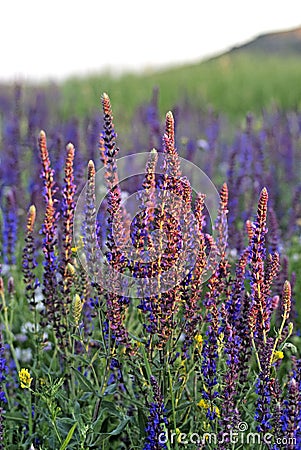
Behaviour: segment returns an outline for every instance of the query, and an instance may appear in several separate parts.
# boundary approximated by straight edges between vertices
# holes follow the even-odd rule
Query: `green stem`
[[[261,372],[262,370],[260,361],[258,353],[255,342],[253,333],[251,336],[252,346],[254,350],[256,358],[258,365],[259,371]]]
[[[270,365],[272,364],[273,356],[278,344],[279,340],[281,337],[286,320],[286,315],[283,315],[283,319],[279,330],[277,334],[277,336],[275,340],[271,355],[270,360]]]
[[[93,421],[97,420],[98,413],[101,406],[102,401],[105,390],[107,386],[107,382],[109,377],[110,369],[111,362],[114,354],[115,348],[115,343],[111,349],[111,331],[109,328],[109,335],[108,340],[109,344],[108,347],[108,352],[109,356],[106,361],[106,365],[105,372],[103,378],[102,384],[100,390],[100,397],[96,402],[93,415]]]
[[[28,421],[29,431],[29,435],[32,436],[33,432],[33,428],[32,411],[32,398],[31,391],[29,391],[29,396],[28,413]]]
[[[20,365],[16,355],[15,349],[13,343],[13,334],[11,331],[9,323],[8,314],[8,308],[4,294],[2,292],[1,296],[3,307],[3,316],[6,334],[7,342],[9,345],[12,356],[15,363],[16,368],[19,373],[20,370]]]
[[[141,347],[141,351],[142,351],[143,358],[145,365],[146,370],[148,378],[148,382],[150,379],[151,373],[151,369],[149,364],[149,360],[148,360],[144,345],[142,343]]]
[[[174,431],[177,435],[176,411],[175,413],[175,401],[173,387],[172,378],[169,366],[168,369],[169,388],[171,396],[172,412],[172,416]],[[177,438],[175,444],[175,448],[176,450],[178,449],[178,445]]]
[[[39,331],[38,314],[36,306],[35,306],[34,307],[34,340],[36,359],[36,366],[38,370],[40,367],[40,363],[39,346],[40,340]],[[35,297],[33,295],[33,304],[35,305],[35,301]]]
[[[55,433],[60,444],[61,446],[62,440],[59,434],[57,427],[55,418],[52,417],[51,420],[51,422],[54,428],[55,432]]]
[[[54,352],[52,357],[48,371],[48,373],[51,373],[52,369],[53,363],[56,362],[57,359],[56,358],[58,352],[57,349],[57,345],[55,335],[54,336],[55,344],[54,348]]]

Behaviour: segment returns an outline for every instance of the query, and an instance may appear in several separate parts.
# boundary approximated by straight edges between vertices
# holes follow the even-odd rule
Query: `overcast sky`
[[[81,74],[109,69],[119,72],[123,70],[143,70],[159,66],[194,61],[213,55],[252,38],[260,33],[297,27],[301,24],[301,0],[187,0],[183,1],[171,0],[71,0],[1,0],[0,13],[0,79],[33,79],[48,78],[57,79],[73,74]]]

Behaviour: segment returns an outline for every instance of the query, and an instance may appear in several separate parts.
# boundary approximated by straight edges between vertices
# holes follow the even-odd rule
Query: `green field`
[[[86,77],[71,78],[62,83],[61,88],[62,95],[61,114],[65,117],[75,114],[85,116],[99,106],[95,104],[95,99],[99,98],[101,92],[105,91],[109,92],[113,102],[116,106],[116,113],[126,121],[130,119],[136,107],[149,99],[154,86],[159,87],[160,94],[159,99],[160,112],[163,114],[184,99],[200,108],[207,108],[209,104],[216,110],[226,115],[232,120],[236,121],[250,111],[258,113],[264,108],[270,108],[275,105],[283,109],[295,109],[300,105],[301,93],[301,59],[293,56],[284,57],[276,56],[268,57],[262,54],[250,54],[241,52],[222,56],[202,63],[173,68],[152,73],[137,74],[129,74],[116,78],[109,74],[103,74]]]

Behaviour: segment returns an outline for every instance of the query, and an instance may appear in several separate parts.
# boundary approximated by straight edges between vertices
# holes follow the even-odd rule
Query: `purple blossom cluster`
[[[4,406],[7,402],[7,400],[5,392],[3,389],[5,385],[6,379],[6,375],[8,371],[8,369],[5,354],[5,349],[3,341],[3,337],[0,329],[0,449],[4,449],[3,443],[4,437],[4,428],[3,424],[4,420]]]
[[[145,450],[167,448],[159,439],[161,433],[172,433],[177,437],[195,428],[198,433],[216,430],[218,437],[236,428],[240,422],[252,419],[252,430],[262,434],[274,431],[277,437],[284,436],[296,445],[300,445],[301,398],[300,361],[300,282],[297,274],[293,274],[285,250],[294,251],[292,261],[297,269],[300,247],[300,174],[295,163],[300,159],[301,122],[299,112],[285,116],[278,111],[262,117],[260,127],[250,114],[230,145],[222,142],[222,119],[210,111],[201,115],[183,105],[166,114],[164,126],[160,126],[157,91],[149,104],[139,110],[132,134],[132,152],[151,146],[144,171],[131,179],[119,180],[117,157],[125,152],[119,150],[110,99],[106,93],[102,97],[103,122],[94,117],[55,125],[48,138],[38,127],[50,120],[45,98],[41,95],[24,108],[28,115],[25,128],[20,105],[21,90],[16,88],[11,116],[3,122],[2,141],[8,144],[8,164],[17,159],[13,182],[8,181],[1,165],[1,204],[3,218],[1,252],[3,275],[1,279],[0,332],[0,384],[15,377],[23,353],[28,350],[32,359],[32,385],[24,401],[18,393],[19,406],[33,400],[30,414],[24,413],[21,421],[28,419],[28,426],[18,432],[25,441],[34,429],[36,442],[44,439],[38,429],[49,410],[55,433],[48,441],[63,445],[70,436],[71,447],[109,445],[112,449],[136,446]],[[210,201],[203,192],[195,192],[191,181],[184,173],[180,155],[198,164],[220,187],[215,221],[210,227]],[[85,184],[85,194],[80,239],[74,240],[77,196]],[[106,192],[103,203],[97,211],[98,188],[96,175],[98,166],[103,168]],[[138,209],[131,219],[131,208],[124,200],[126,193],[136,195]],[[0,447],[3,439],[3,420],[11,421],[0,408]],[[135,131],[141,124],[141,116],[148,130],[143,137],[136,136]],[[24,317],[29,318],[32,331],[22,329]],[[2,335],[9,344],[10,351],[4,354]],[[76,430],[75,422],[88,420],[81,430]],[[5,403],[5,390],[0,390],[0,402]],[[23,144],[26,158],[18,158]],[[18,270],[23,272],[23,280],[18,280]],[[222,448],[231,448],[229,439]],[[165,282],[170,272],[172,284]],[[16,153],[11,150],[15,141]]]
[[[160,443],[160,436],[164,430],[163,425],[169,424],[165,415],[165,411],[163,399],[161,391],[157,381],[152,375],[150,381],[152,389],[153,395],[153,399],[150,403],[149,408],[149,414],[147,426],[145,430],[147,434],[146,442],[143,448],[145,450],[158,450],[163,448],[167,448],[165,443]]]

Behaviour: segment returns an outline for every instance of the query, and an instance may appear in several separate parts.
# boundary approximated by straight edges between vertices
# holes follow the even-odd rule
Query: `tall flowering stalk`
[[[241,347],[241,340],[236,328],[229,320],[230,319],[223,305],[222,310],[223,321],[224,339],[225,344],[224,351],[226,358],[226,371],[224,377],[224,387],[221,396],[223,403],[223,412],[221,420],[221,426],[224,432],[227,432],[231,428],[235,428],[240,418],[236,402],[237,386],[239,378],[239,374],[237,368],[239,361],[239,356],[242,350]]]
[[[26,292],[26,296],[31,306],[34,307],[36,306],[35,295],[35,291],[39,284],[34,271],[37,265],[35,258],[35,247],[33,234],[36,217],[36,209],[34,205],[31,205],[28,212],[26,229],[25,246],[23,250],[23,261],[22,266],[23,274],[23,278],[25,285]]]
[[[143,261],[146,257],[151,260],[149,264],[140,263],[135,265],[134,276],[138,277],[145,276],[147,288],[145,298],[141,301],[140,308],[147,314],[148,322],[146,329],[152,336],[156,336],[156,343],[161,349],[171,336],[173,330],[176,326],[176,317],[184,297],[187,281],[182,285],[181,281],[185,272],[185,265],[190,256],[186,250],[186,259],[180,254],[185,240],[187,245],[194,234],[190,232],[191,204],[191,188],[188,180],[181,176],[179,157],[175,147],[174,130],[174,120],[171,112],[166,115],[165,133],[163,138],[164,150],[164,156],[163,173],[158,181],[157,197],[154,196],[156,185],[154,170],[157,157],[156,153],[152,151],[147,165],[145,177],[143,184],[144,190],[142,206],[143,214],[136,218],[133,230],[133,234],[137,248],[137,258]],[[155,247],[149,231],[158,229],[158,237]],[[168,289],[166,284],[170,281],[164,277],[169,270],[173,275],[172,279],[173,285]],[[185,237],[182,230],[185,230]]]
[[[62,253],[60,265],[60,272],[62,277],[61,290],[63,295],[66,312],[68,310],[72,300],[70,295],[70,291],[72,282],[72,277],[69,269],[68,268],[72,261],[72,249],[73,227],[75,204],[74,198],[76,190],[76,186],[74,182],[73,164],[74,160],[75,150],[73,144],[69,143],[66,148],[66,156],[64,172],[65,172],[62,202],[62,216],[63,220],[62,239]]]
[[[214,227],[217,232],[216,246],[217,246],[219,261],[218,276],[221,281],[225,282],[228,275],[228,266],[229,266],[226,255],[226,251],[228,246],[228,224],[227,220],[228,210],[228,187],[226,183],[224,183],[220,191],[220,204],[217,218]]]
[[[108,241],[116,248],[114,262],[117,257],[116,265],[125,268],[125,263],[122,251],[124,246],[127,242],[129,230],[126,229],[126,212],[121,203],[121,191],[119,183],[116,159],[119,151],[116,142],[117,135],[114,127],[112,110],[110,100],[108,95],[104,93],[102,98],[102,102],[104,117],[104,130],[101,135],[100,146],[103,161],[106,169],[105,171],[105,175],[108,191],[108,206],[107,210],[108,216]],[[114,260],[108,256],[110,262]]]
[[[157,292],[158,284],[157,270],[158,264],[158,250],[152,238],[152,231],[159,227],[161,234],[163,231],[163,223],[158,216],[158,209],[159,207],[156,195],[156,177],[155,173],[158,156],[157,152],[154,148],[151,152],[146,166],[144,179],[142,184],[143,190],[140,194],[141,208],[142,212],[134,219],[131,236],[133,245],[136,249],[133,256],[134,260],[133,275],[136,278],[143,277],[146,284],[141,286],[142,292],[142,297],[139,307],[145,315],[146,319],[144,326],[146,330],[152,336],[160,331],[160,319],[162,316],[162,306]],[[159,248],[161,236],[160,234],[159,239]],[[162,257],[160,253],[159,259]]]
[[[202,285],[204,278],[204,274],[207,263],[206,246],[205,236],[203,231],[204,223],[204,217],[203,213],[205,198],[205,194],[198,194],[195,205],[195,216],[197,221],[198,231],[197,239],[199,247],[195,265],[190,282],[190,290],[189,294],[186,298],[184,304],[185,330],[186,337],[184,346],[188,348],[191,343],[193,338],[197,333],[202,320],[200,298],[202,289]]]
[[[4,262],[9,265],[16,264],[16,259],[15,250],[17,238],[17,225],[18,221],[17,212],[17,207],[15,193],[13,189],[9,189],[6,193],[4,197],[4,209],[3,240],[3,246]]]
[[[248,259],[249,254],[249,250],[247,247],[242,253],[236,265],[235,276],[231,286],[231,293],[227,300],[225,305],[229,321],[234,328],[239,328],[239,324],[240,324],[243,317],[242,310],[242,298],[245,293],[245,288],[244,284],[246,275],[246,270]],[[246,329],[242,332],[245,333]]]
[[[7,403],[6,395],[3,389],[5,384],[6,379],[6,375],[8,371],[7,362],[6,363],[5,352],[5,348],[3,343],[3,339],[1,329],[0,332],[0,448],[1,450],[5,448],[3,443],[4,441],[4,418],[5,418],[3,406]],[[0,289],[2,289],[1,285]]]
[[[179,158],[175,147],[174,132],[174,120],[171,112],[166,114],[166,120],[165,133],[163,138],[165,159],[164,160],[163,173],[159,185],[156,213],[154,220],[155,227],[158,229],[157,256],[153,268],[155,275],[157,295],[153,296],[150,301],[151,305],[150,323],[149,330],[153,335],[156,334],[158,347],[161,349],[171,336],[172,332],[176,325],[175,318],[180,306],[181,298],[180,287],[177,281],[182,274],[179,267],[179,273],[174,269],[174,274],[173,285],[170,289],[166,289],[164,276],[166,272],[179,264],[180,251],[182,246],[182,241],[181,234],[179,230],[179,216],[180,206],[183,205],[183,193],[184,183],[180,178],[181,173],[180,170]]]
[[[245,297],[245,289],[244,285],[247,261],[249,252],[247,248],[242,254],[236,266],[235,278],[231,285],[231,292],[222,308],[224,339],[225,344],[224,349],[227,367],[224,377],[224,388],[222,393],[223,405],[223,413],[221,421],[224,433],[228,431],[229,427],[235,427],[239,418],[238,410],[236,404],[236,396],[240,388],[238,382],[244,380],[240,385],[244,389],[251,352],[250,345],[251,343],[248,331],[246,313],[243,309],[246,302],[241,299]]]
[[[159,240],[158,277],[158,287],[164,287],[165,280],[164,279],[165,272],[169,270],[173,274],[172,279],[173,286],[162,293],[159,288],[158,297],[158,302],[160,310],[158,317],[160,325],[159,324],[158,334],[161,344],[167,341],[176,327],[178,313],[183,300],[186,287],[187,280],[181,281],[185,276],[186,272],[185,265],[188,261],[189,257],[187,250],[185,260],[183,249],[183,241],[185,238],[185,233],[184,226],[188,227],[187,220],[188,215],[191,210],[191,188],[188,182],[182,178],[177,180],[170,178],[170,186],[172,195],[165,198],[165,191],[161,191],[162,195],[158,223],[161,233]],[[182,207],[183,226],[180,230],[179,210],[181,205]],[[189,245],[190,235],[186,240],[187,247]],[[169,190],[169,182],[166,189]],[[163,240],[166,246],[164,248]]]
[[[237,371],[239,375],[239,380],[238,389],[245,389],[247,377],[249,370],[249,363],[252,353],[252,348],[249,330],[248,317],[250,305],[248,294],[246,291],[245,286],[246,271],[249,254],[249,248],[246,248],[242,253],[236,266],[235,278],[232,284],[232,292],[226,304],[226,309],[230,323],[234,328],[239,337],[240,345],[240,350],[238,358]]]
[[[300,386],[295,378],[292,375],[288,384],[288,391],[286,400],[283,401],[284,405],[282,417],[282,424],[283,422],[282,430],[285,434],[288,443],[286,447],[289,450],[293,450],[299,448],[300,440],[300,430],[301,432],[300,420],[301,410],[300,412],[301,399]]]
[[[273,354],[273,346],[274,342],[273,338],[267,338],[265,345],[264,352],[262,352],[260,363],[260,369],[256,385],[257,400],[256,405],[255,419],[258,424],[257,431],[265,433],[272,428],[272,412],[271,408],[272,398],[271,386],[272,382],[271,378],[270,369],[271,368],[270,361]]]
[[[107,200],[108,230],[106,243],[108,250],[106,254],[107,260],[109,264],[108,273],[110,281],[110,291],[106,291],[107,313],[107,317],[109,324],[114,336],[119,343],[126,343],[128,338],[128,334],[124,324],[128,303],[128,299],[121,293],[127,286],[123,286],[118,274],[123,272],[127,264],[124,254],[124,247],[127,242],[128,236],[124,226],[126,215],[125,211],[121,205],[121,191],[118,178],[116,158],[119,150],[116,144],[116,135],[114,127],[112,110],[110,100],[108,95],[104,93],[102,97],[102,104],[104,116],[104,130],[101,136],[100,144],[100,153],[106,169],[105,174],[108,189]]]
[[[226,256],[226,251],[228,243],[228,229],[227,224],[228,202],[228,189],[225,183],[220,192],[220,201],[218,215],[214,227],[217,232],[217,238],[216,243],[212,241],[212,246],[211,250],[214,256],[218,255],[218,264],[208,282],[208,291],[205,296],[204,304],[207,309],[207,314],[206,319],[208,326],[206,333],[207,337],[204,341],[202,355],[202,364],[201,369],[204,384],[202,394],[208,405],[207,416],[209,420],[213,420],[217,417],[214,406],[215,399],[219,396],[218,387],[217,373],[218,351],[220,342],[219,337],[222,330],[220,318],[220,310],[219,306],[221,293],[225,289],[228,297],[227,289],[228,264]],[[230,362],[232,357],[229,348]],[[230,335],[231,325],[230,325],[228,338]]]
[[[281,442],[281,438],[283,437],[282,422],[282,413],[283,407],[281,399],[280,401],[276,402],[276,404],[274,400],[273,424],[273,432],[274,438],[278,440],[278,442]],[[272,450],[280,450],[281,448],[278,444],[274,444],[272,448]]]
[[[99,275],[99,270],[98,266],[100,265],[98,244],[96,230],[97,229],[96,222],[95,192],[95,168],[94,163],[91,159],[88,164],[88,178],[86,194],[86,207],[85,211],[84,234],[84,242],[87,264],[90,276],[92,276],[94,282],[99,283],[101,282]]]
[[[294,357],[293,360],[293,371],[292,376],[290,382],[292,382],[295,378],[296,386],[295,388],[292,384],[290,387],[293,392],[291,396],[292,399],[290,408],[294,410],[294,420],[292,421],[292,425],[294,436],[296,440],[296,447],[301,446],[301,360]]]
[[[209,420],[214,420],[217,416],[214,404],[219,395],[217,373],[218,351],[219,342],[218,339],[220,329],[219,322],[219,315],[216,303],[212,302],[210,309],[210,313],[208,313],[207,320],[209,324],[206,334],[206,338],[203,344],[201,369],[203,385],[202,388],[202,397],[208,406],[206,415]]]
[[[165,126],[165,132],[163,138],[164,149],[164,153],[166,156],[166,174],[168,178],[170,178],[169,182],[170,188],[173,188],[173,185],[181,175],[180,163],[179,156],[177,150],[175,146],[175,127],[173,114],[169,111],[166,115]]]
[[[153,148],[149,156],[146,166],[144,179],[142,185],[143,190],[139,192],[140,207],[141,211],[136,216],[133,220],[131,228],[131,236],[132,246],[134,249],[131,256],[132,260],[132,273],[135,278],[143,277],[145,280],[145,284],[141,286],[141,292],[139,292],[139,297],[142,297],[140,307],[144,312],[152,310],[151,300],[152,286],[152,280],[154,276],[154,261],[156,257],[156,249],[151,235],[155,221],[156,195],[156,176],[155,172],[158,159],[158,152]]]
[[[166,418],[164,404],[164,400],[159,386],[157,381],[154,376],[150,376],[150,381],[153,393],[153,401],[149,403],[149,408],[150,414],[149,414],[147,426],[145,430],[147,435],[145,444],[142,450],[158,450],[162,449],[167,448],[165,444],[160,442],[160,434],[161,436],[161,441],[165,442],[162,438],[162,434],[165,435],[164,428],[168,423]]]
[[[42,230],[44,236],[43,243],[43,251],[45,260],[43,278],[43,287],[42,291],[44,297],[43,302],[45,307],[44,316],[52,326],[59,341],[62,341],[65,329],[62,323],[62,306],[58,297],[57,284],[57,258],[55,248],[57,240],[57,224],[58,214],[55,207],[57,201],[54,197],[56,191],[54,179],[54,170],[52,169],[47,147],[46,134],[41,130],[39,138],[39,147],[42,164],[42,172],[41,176],[44,183],[44,197],[46,205],[45,215]]]
[[[180,199],[180,205],[181,211],[179,224],[181,228],[181,232],[180,239],[177,243],[176,249],[179,254],[176,270],[175,269],[176,275],[175,281],[178,286],[178,278],[183,279],[179,287],[182,300],[185,303],[190,294],[190,287],[193,276],[193,267],[197,264],[197,260],[200,255],[199,248],[201,244],[199,232],[199,225],[192,211],[193,195],[192,188],[187,177],[181,177],[179,181],[179,187],[177,187],[176,192]]]
[[[202,396],[208,406],[207,413],[208,420],[214,420],[216,416],[214,405],[215,399],[219,396],[217,374],[218,350],[219,344],[220,326],[218,306],[219,291],[218,290],[218,274],[217,272],[209,279],[208,286],[209,290],[206,294],[205,304],[207,311],[206,322],[209,324],[206,332],[206,338],[203,343],[201,371],[203,383]]]
[[[266,188],[263,188],[261,192],[258,205],[257,214],[250,246],[250,272],[251,294],[251,305],[249,317],[249,324],[252,338],[256,337],[256,340],[261,343],[265,344],[270,326],[270,315],[268,311],[266,300],[266,292],[263,292],[262,286],[264,285],[265,277],[265,270],[264,266],[265,258],[265,237],[267,230],[266,225],[267,215],[268,193]]]
[[[141,208],[145,210],[146,214],[145,219],[145,227],[150,226],[154,219],[156,203],[156,169],[158,158],[158,154],[156,149],[152,149],[150,153],[149,159],[146,166],[144,180],[142,184],[143,192],[142,199],[141,197],[142,203]]]
[[[181,174],[179,158],[175,145],[174,120],[172,113],[168,112],[166,115],[165,126],[165,133],[163,137],[164,164],[163,171],[163,178],[161,182],[159,195],[160,197],[159,210],[157,218],[157,225],[160,232],[158,246],[159,256],[157,260],[157,266],[156,270],[158,283],[158,302],[160,310],[159,316],[160,326],[159,335],[163,342],[167,340],[170,335],[173,324],[174,315],[179,307],[179,287],[176,282],[174,287],[164,294],[160,292],[164,272],[178,263],[179,253],[182,245],[179,230],[179,217],[180,205],[182,205],[183,185],[180,178]],[[166,246],[164,249],[164,234],[166,238]],[[175,273],[176,278],[179,275]]]

